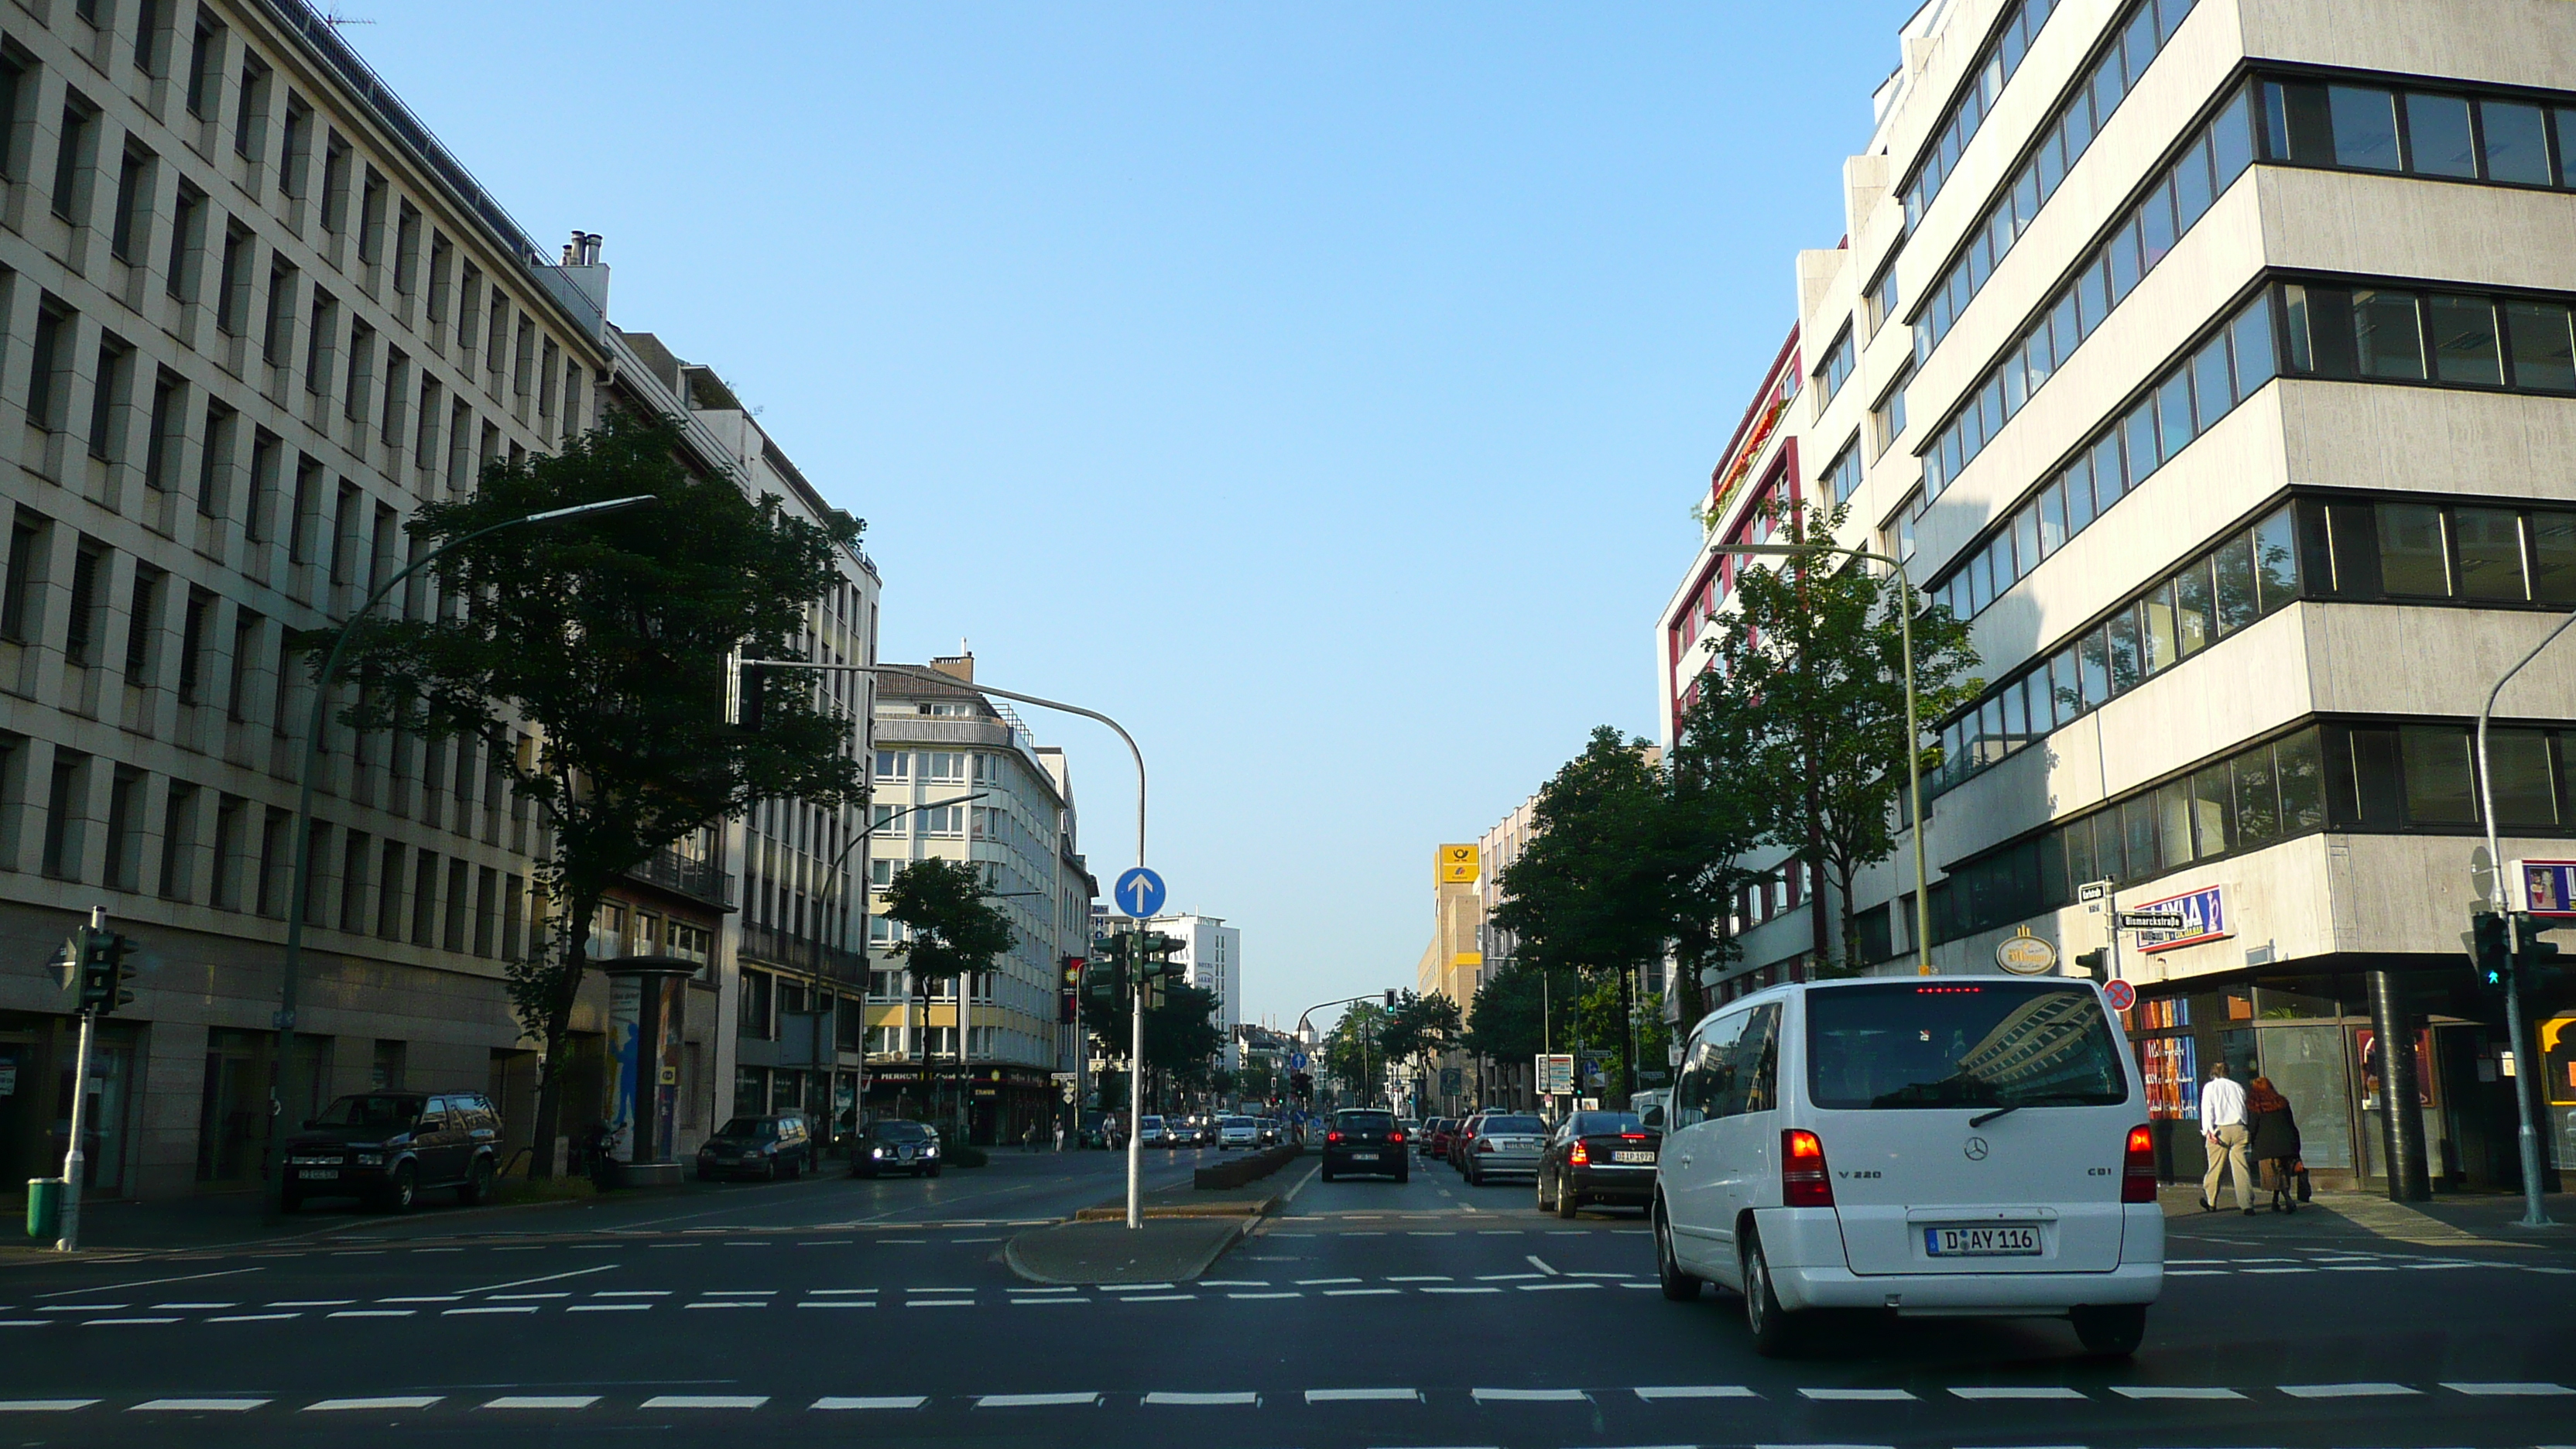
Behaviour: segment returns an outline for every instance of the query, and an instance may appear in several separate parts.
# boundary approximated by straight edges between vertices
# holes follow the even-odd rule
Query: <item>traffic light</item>
[[[83,927],[75,933],[74,944],[78,959],[80,1007],[103,1015],[117,1006],[132,1002],[132,994],[122,989],[124,963],[130,944],[126,938],[114,932],[99,928]]]
[[[2507,917],[2494,912],[2480,911],[2472,914],[2472,928],[2468,940],[2475,978],[2482,992],[2501,998],[2505,993],[2511,966]],[[2516,918],[2515,924],[2518,928],[2529,918]]]
[[[1290,1079],[1293,1091],[1296,1097],[1301,1100],[1311,1099],[1313,1092],[1313,1078],[1311,1073],[1301,1071],[1292,1074]]]
[[[1394,989],[1387,989],[1384,993],[1384,1000],[1385,1008],[1390,1012],[1397,1009],[1398,991]]]
[[[1096,1004],[1114,1004],[1122,997],[1124,985],[1116,943],[1110,942],[1105,950],[1095,947],[1094,955],[1082,964],[1082,994]]]
[[[2098,979],[2107,980],[2109,969],[2109,947],[2104,947],[2076,954],[2073,962],[2089,976]]]
[[[2563,969],[2560,963],[2563,952],[2560,946],[2542,938],[2541,932],[2553,926],[2529,915],[2516,915],[2513,919],[2516,948],[2517,968],[2521,974],[2521,984],[2526,994],[2554,985]]]
[[[757,734],[763,730],[765,719],[765,698],[772,669],[766,665],[744,663],[738,650],[727,656],[725,688],[725,720],[746,733]]]

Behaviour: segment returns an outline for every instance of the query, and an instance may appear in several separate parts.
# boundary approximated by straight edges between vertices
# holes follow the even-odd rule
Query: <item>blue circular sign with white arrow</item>
[[[1160,911],[1166,899],[1166,887],[1160,876],[1150,869],[1140,866],[1128,870],[1119,876],[1113,888],[1113,899],[1123,914],[1138,919],[1149,918]]]

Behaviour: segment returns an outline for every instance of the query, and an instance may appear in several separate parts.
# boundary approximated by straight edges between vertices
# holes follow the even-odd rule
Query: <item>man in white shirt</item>
[[[2208,1166],[2202,1185],[2201,1202],[2204,1211],[2217,1211],[2215,1197],[2223,1169],[2231,1169],[2236,1206],[2246,1215],[2254,1214],[2248,1152],[2249,1130],[2246,1118],[2246,1091],[2231,1079],[2225,1061],[2215,1063],[2199,1097],[2199,1118],[2208,1152]]]

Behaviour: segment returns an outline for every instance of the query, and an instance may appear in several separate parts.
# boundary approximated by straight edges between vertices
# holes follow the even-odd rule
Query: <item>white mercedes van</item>
[[[1742,1292],[1755,1347],[1770,1355],[1790,1350],[1810,1309],[1872,1309],[1911,1315],[2068,1317],[2087,1350],[2119,1356],[2135,1351],[2163,1281],[2164,1231],[2142,1091],[2125,1041],[2094,983],[2073,978],[1971,977],[1869,978],[1775,987],[1722,1007],[1692,1030],[1667,1112],[1652,1217],[1664,1296],[1688,1301],[1707,1280]]]

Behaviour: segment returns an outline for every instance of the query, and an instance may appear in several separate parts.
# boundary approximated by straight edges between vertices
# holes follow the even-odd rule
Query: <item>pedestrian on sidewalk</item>
[[[1054,1145],[1053,1150],[1058,1153],[1063,1152],[1066,1138],[1066,1130],[1064,1122],[1060,1118],[1054,1124],[1053,1133]]]
[[[2222,1060],[2214,1064],[2199,1097],[2199,1116],[2209,1160],[2200,1195],[2203,1212],[2218,1211],[2215,1199],[2223,1168],[2232,1171],[2233,1191],[2238,1207],[2246,1215],[2253,1215],[2245,1089],[2231,1079],[2227,1064]]]
[[[2269,1210],[2279,1213],[2296,1212],[2296,1172],[2302,1144],[2290,1104],[2264,1076],[2256,1076],[2246,1091],[2249,1153],[2257,1163],[2264,1188],[2270,1195]]]

